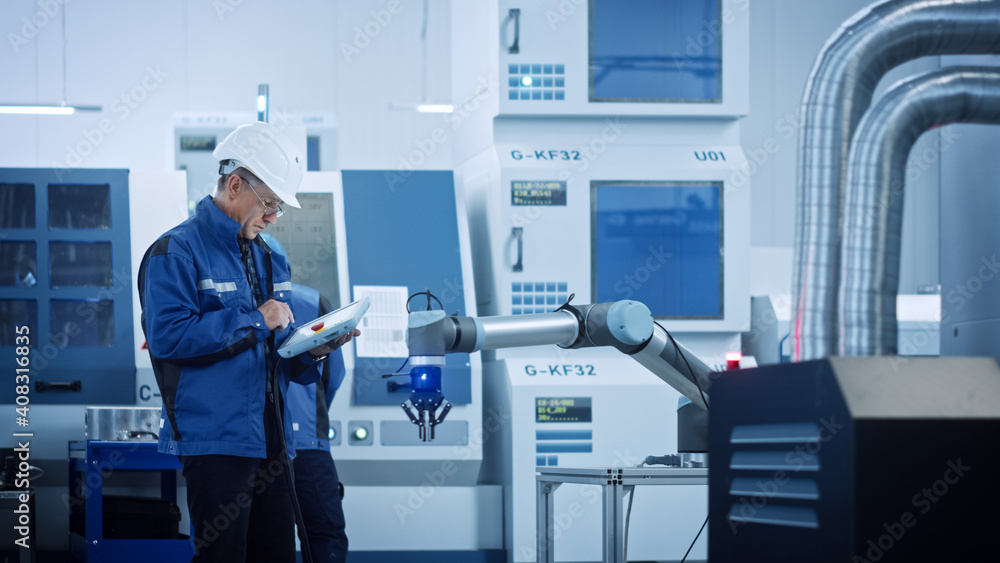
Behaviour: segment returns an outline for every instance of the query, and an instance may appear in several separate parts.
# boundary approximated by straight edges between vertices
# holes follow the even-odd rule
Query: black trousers
[[[203,455],[182,457],[183,473],[187,483],[187,496],[189,511],[194,530],[195,562],[295,562],[294,513],[286,481],[284,464],[278,459],[265,460],[232,456]]]
[[[280,439],[274,420],[275,407],[269,400],[265,410],[265,430],[267,439],[267,459],[220,455],[181,456],[182,469],[186,482],[189,513],[194,530],[195,557],[191,561],[199,563],[296,563],[295,518]]]
[[[315,450],[299,450],[293,462],[296,493],[305,524],[305,538],[300,528],[299,533],[300,543],[308,541],[314,563],[329,563],[346,561],[348,546],[339,480],[334,462],[329,451]]]

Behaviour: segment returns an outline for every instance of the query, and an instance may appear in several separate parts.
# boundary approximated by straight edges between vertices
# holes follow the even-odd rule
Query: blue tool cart
[[[182,467],[176,456],[159,453],[155,442],[90,440],[85,442],[69,442],[70,480],[69,502],[71,513],[70,549],[74,560],[91,562],[108,561],[143,561],[147,563],[189,561],[193,555],[193,545],[189,537],[178,535],[169,539],[106,537],[112,535],[105,528],[106,517],[105,506],[112,498],[104,495],[103,484],[105,478],[118,471],[155,471],[160,473],[161,486],[160,499],[126,499],[134,501],[177,503],[177,470]],[[177,528],[175,519],[173,531]]]

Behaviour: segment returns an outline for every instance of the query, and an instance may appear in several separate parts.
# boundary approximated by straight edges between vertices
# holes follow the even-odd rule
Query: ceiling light
[[[416,107],[416,111],[420,112],[433,113],[451,113],[454,109],[451,104],[418,104]]]
[[[17,114],[40,115],[71,115],[78,111],[101,111],[101,107],[97,106],[76,106],[54,105],[24,104],[0,104],[0,114]]]

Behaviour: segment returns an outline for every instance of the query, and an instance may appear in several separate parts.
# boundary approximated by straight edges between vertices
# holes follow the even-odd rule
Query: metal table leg
[[[538,563],[554,563],[554,528],[553,524],[554,512],[554,491],[559,487],[560,483],[544,481],[537,481],[536,488],[537,493],[536,498],[536,537],[537,559]]]
[[[623,525],[624,515],[623,504],[624,488],[619,480],[613,480],[603,486],[603,503],[604,525],[605,534],[603,540],[603,562],[608,563],[625,563],[625,542]]]

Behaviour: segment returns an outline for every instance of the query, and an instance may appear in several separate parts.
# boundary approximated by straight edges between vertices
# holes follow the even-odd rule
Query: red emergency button
[[[725,359],[727,363],[727,370],[732,370],[740,368],[740,361],[742,357],[742,354],[738,352],[730,352],[725,354]]]
[[[311,328],[314,332],[318,332],[319,331],[324,327],[324,322],[319,322],[311,327]]]

